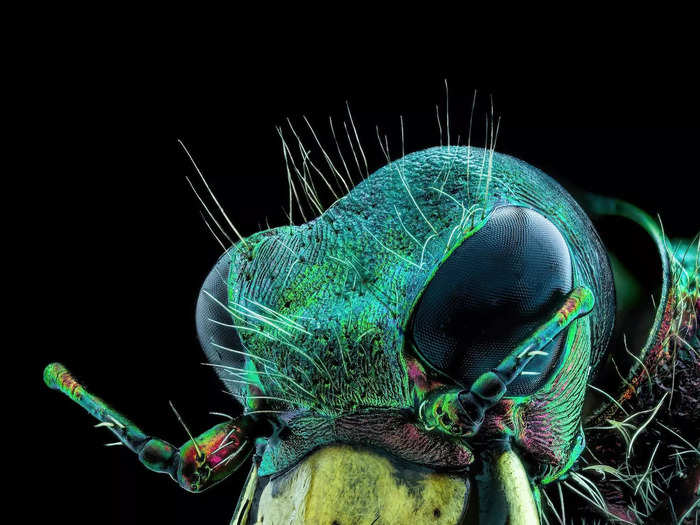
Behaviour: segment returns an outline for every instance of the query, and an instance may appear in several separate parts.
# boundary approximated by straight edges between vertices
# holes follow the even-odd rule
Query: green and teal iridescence
[[[476,148],[437,147],[407,155],[376,171],[314,220],[298,226],[284,226],[256,233],[230,250],[231,263],[228,278],[228,308],[248,357],[238,367],[228,369],[230,388],[243,397],[267,397],[265,405],[248,402],[248,407],[309,414],[332,419],[364,411],[415,409],[416,393],[407,365],[407,323],[416,301],[436,270],[455,247],[484,222],[497,205],[524,206],[536,210],[554,224],[567,241],[572,255],[574,286],[589,286],[599,302],[588,320],[578,323],[568,336],[577,337],[578,345],[565,356],[572,362],[561,368],[548,385],[529,398],[517,400],[526,406],[516,409],[512,402],[508,415],[496,426],[524,439],[538,441],[521,415],[527,412],[537,415],[542,437],[561,450],[547,453],[551,461],[566,461],[575,436],[569,431],[580,424],[580,412],[570,408],[581,400],[590,365],[596,365],[613,321],[612,290],[599,277],[603,250],[590,222],[569,194],[544,173],[513,157]],[[546,407],[541,400],[555,400]]]

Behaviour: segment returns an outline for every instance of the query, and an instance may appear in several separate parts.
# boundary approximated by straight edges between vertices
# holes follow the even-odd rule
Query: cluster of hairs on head
[[[287,118],[284,124],[276,127],[281,143],[285,173],[288,185],[288,204],[284,213],[290,226],[296,224],[300,218],[304,224],[321,215],[334,203],[343,198],[352,198],[351,189],[370,176],[368,157],[360,139],[360,134],[353,118],[349,103],[345,103],[347,119],[342,120],[342,125],[334,122],[332,117],[328,117],[328,129],[333,144],[326,149],[307,116],[302,115],[301,120],[308,137]],[[478,93],[474,91],[465,142],[461,134],[457,134],[456,143],[452,141],[453,129],[450,117],[448,85],[445,80],[445,114],[441,116],[440,105],[435,105],[439,145],[449,149],[465,145],[468,151],[466,182],[469,183],[470,168],[478,169],[479,183],[478,192],[482,199],[478,211],[483,215],[491,188],[493,160],[500,127],[501,116],[495,116],[493,101],[490,97],[490,110],[485,113],[485,125],[484,148],[486,152],[479,166],[470,167],[473,119]],[[419,205],[413,197],[410,185],[404,176],[400,159],[406,156],[405,142],[404,117],[400,114],[400,154],[397,160],[393,159],[388,135],[377,124],[375,131],[380,156],[389,166],[393,162],[398,174],[418,212],[422,214]],[[444,194],[445,185],[453,174],[451,162],[446,161],[444,166],[436,174],[432,190]],[[314,147],[310,149],[303,141],[309,138]],[[470,217],[477,214],[471,209],[465,213]],[[426,218],[429,226],[436,233]],[[463,203],[457,203],[464,208]]]
[[[365,228],[379,249],[420,270],[429,268],[437,256],[446,257],[454,246],[485,217],[493,187],[492,174],[494,156],[501,120],[495,115],[492,98],[485,119],[484,149],[476,156],[472,150],[472,127],[477,97],[476,90],[472,100],[465,145],[459,133],[453,142],[454,132],[450,114],[448,86],[445,81],[444,117],[440,105],[435,105],[440,145],[447,153],[441,167],[436,169],[432,184],[422,188],[413,187],[404,170],[405,145],[404,118],[400,116],[400,150],[393,161],[388,135],[375,126],[379,152],[406,192],[407,201],[429,226],[425,238],[405,227],[401,211],[394,206],[395,218],[405,234],[418,247],[409,256],[399,253]],[[283,211],[289,226],[280,228],[273,241],[296,259],[278,278],[283,287],[306,262],[295,244],[295,225],[314,221],[341,200],[357,201],[351,190],[370,176],[370,161],[360,140],[360,133],[350,110],[350,104],[345,103],[346,117],[339,123],[329,116],[327,133],[332,138],[330,147],[324,147],[322,138],[306,116],[301,116],[301,125],[295,125],[290,118],[276,129],[281,142],[281,155],[288,188],[288,201]],[[295,356],[293,369],[282,370],[276,363],[252,348],[233,349],[215,345],[221,352],[233,352],[246,357],[246,368],[215,365],[229,386],[240,385],[238,397],[255,408],[263,405],[250,401],[266,400],[266,406],[277,401],[281,407],[325,407],[350,397],[353,404],[362,404],[355,393],[333,387],[337,382],[323,362],[294,341],[294,336],[314,330],[314,319],[295,319],[266,305],[241,297],[235,305],[215,301],[232,316],[231,328],[243,333],[253,333]],[[231,259],[251,261],[264,255],[256,252],[227,215],[206,179],[185,146],[181,143],[194,167],[198,181],[187,180],[202,208],[202,219],[213,237]],[[380,290],[365,278],[361,261],[346,258],[337,261],[346,267],[353,287],[361,286],[396,316],[401,292],[394,289]],[[441,199],[453,202],[457,211],[448,213],[451,224],[433,224],[422,210],[427,199],[433,202]],[[307,364],[328,384],[328,392],[317,388],[306,369]],[[454,177],[460,178],[466,189],[465,197],[469,205],[448,189],[457,182]],[[467,149],[466,173],[457,173],[453,166],[457,158],[464,153]],[[361,209],[362,203],[355,202],[354,209]],[[220,276],[225,283],[229,276]]]

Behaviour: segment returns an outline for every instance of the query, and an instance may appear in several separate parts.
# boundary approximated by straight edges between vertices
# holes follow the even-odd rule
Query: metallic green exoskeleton
[[[489,149],[444,146],[408,154],[373,173],[310,222],[265,230],[240,240],[227,249],[203,285],[197,309],[199,337],[210,364],[227,387],[245,406],[245,416],[187,445],[177,453],[142,433],[127,432],[131,424],[105,408],[89,409],[135,450],[150,469],[169,473],[189,490],[207,488],[254,455],[252,472],[234,518],[235,523],[318,522],[401,523],[397,509],[412,509],[413,522],[537,523],[552,504],[545,490],[572,481],[600,518],[639,521],[641,514],[619,511],[583,474],[581,456],[588,441],[583,403],[597,369],[607,360],[616,314],[616,277],[604,246],[585,210],[556,182],[531,165]],[[668,253],[665,238],[647,215],[618,201],[592,197],[584,203],[591,216],[620,215],[638,223],[656,240],[664,263],[664,288],[649,340],[638,352],[628,380],[655,373],[660,358],[670,359],[670,345],[682,336],[687,345],[685,362],[693,363],[683,385],[697,389],[697,266]],[[301,159],[297,182],[290,180],[290,196],[302,194],[313,207],[321,208],[309,172],[321,174],[316,184],[329,182],[309,159]],[[625,388],[607,395],[593,418],[617,422],[618,408],[630,417],[624,403],[633,397]],[[75,394],[64,369],[47,369],[47,382]],[[594,471],[620,474],[621,484],[644,484],[618,464]],[[642,418],[610,424],[626,428],[628,445]],[[330,172],[342,176],[329,157],[325,156]],[[412,479],[422,489],[402,491]],[[390,512],[386,499],[402,503]]]
[[[520,418],[537,409],[548,419],[546,443],[539,445],[553,469],[565,465],[575,448],[579,427],[580,408],[589,371],[600,359],[614,319],[614,293],[605,252],[585,213],[559,185],[543,173],[512,157],[477,148],[443,147],[410,154],[377,171],[314,220],[306,224],[263,231],[240,242],[224,256],[225,266],[216,270],[216,279],[225,279],[228,293],[225,304],[241,343],[234,353],[204,344],[211,362],[232,391],[246,398],[252,391],[275,399],[264,402],[265,408],[296,413],[287,423],[289,433],[306,432],[303,426],[329,427],[328,435],[319,431],[318,441],[306,438],[302,450],[280,444],[268,447],[260,467],[263,476],[286,468],[315,447],[338,440],[331,431],[337,419],[353,414],[384,418],[387,412],[403,422],[402,414],[421,405],[425,392],[411,376],[412,351],[409,325],[414,307],[442,263],[485,224],[496,207],[516,206],[534,210],[554,225],[568,241],[574,285],[589,287],[597,305],[591,314],[569,328],[569,337],[560,366],[561,373],[552,373],[550,382],[528,396],[507,399],[513,418],[502,430],[526,443],[532,431],[542,440],[541,429],[532,429]],[[202,301],[213,302],[216,295],[205,288]],[[253,398],[249,402],[250,409],[262,409],[264,404]],[[465,441],[458,446],[470,449]]]

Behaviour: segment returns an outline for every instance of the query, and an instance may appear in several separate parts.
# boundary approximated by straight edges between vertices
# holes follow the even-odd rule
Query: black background
[[[163,523],[229,523],[245,473],[197,496],[186,493],[166,477],[146,471],[126,449],[102,447],[113,439],[107,430],[92,428],[94,421],[66,398],[43,387],[41,368],[50,361],[61,361],[92,390],[152,434],[180,445],[187,438],[167,405],[171,399],[195,434],[219,421],[207,411],[237,412],[236,404],[221,388],[210,369],[203,367],[194,327],[194,307],[200,284],[221,251],[200,218],[198,205],[184,178],[194,172],[176,139],[186,143],[232,220],[247,235],[266,223],[283,224],[287,195],[280,144],[275,128],[289,117],[300,130],[307,114],[327,146],[333,146],[325,125],[329,114],[340,124],[348,99],[372,170],[382,165],[374,125],[389,134],[393,158],[400,154],[399,115],[404,116],[406,152],[438,144],[435,104],[445,116],[444,78],[448,78],[452,141],[465,133],[474,89],[479,91],[472,142],[481,146],[489,95],[493,95],[496,114],[502,116],[497,150],[520,157],[558,179],[566,179],[585,189],[624,198],[661,217],[668,232],[689,237],[697,232],[699,109],[696,84],[690,78],[652,75],[642,66],[634,76],[589,64],[585,72],[574,68],[565,75],[555,66],[544,72],[504,66],[499,75],[456,63],[446,68],[397,64],[389,58],[369,66],[366,62],[321,57],[321,46],[300,52],[250,56],[240,50],[212,65],[193,58],[165,66],[155,57],[104,68],[101,56],[78,61],[55,55],[43,65],[31,94],[35,104],[26,121],[31,153],[27,154],[26,205],[17,219],[23,233],[20,282],[29,301],[23,311],[23,348],[35,358],[29,367],[32,396],[21,408],[33,420],[28,428],[39,436],[27,485],[39,498],[34,514],[57,523]]]

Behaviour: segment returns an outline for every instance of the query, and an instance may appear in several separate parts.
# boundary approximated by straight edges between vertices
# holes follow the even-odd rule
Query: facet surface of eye
[[[529,336],[552,315],[573,287],[572,266],[568,247],[562,235],[552,223],[537,212],[524,207],[504,206],[494,210],[484,226],[458,246],[438,270],[425,290],[414,311],[411,326],[413,342],[418,352],[430,365],[467,387],[483,373],[494,368],[523,340]],[[563,332],[543,349],[547,356],[537,356],[527,367],[527,371],[508,386],[511,395],[531,394],[544,383],[556,365],[567,334]]]
[[[227,280],[229,273],[230,258],[229,254],[223,254],[209,274],[202,286],[196,308],[196,324],[199,341],[209,363],[214,365],[216,372],[223,381],[229,391],[234,394],[241,394],[238,390],[240,382],[232,381],[232,375],[227,371],[227,367],[240,368],[245,366],[242,352],[244,348],[237,330],[232,324],[232,315],[227,311],[228,299]]]

